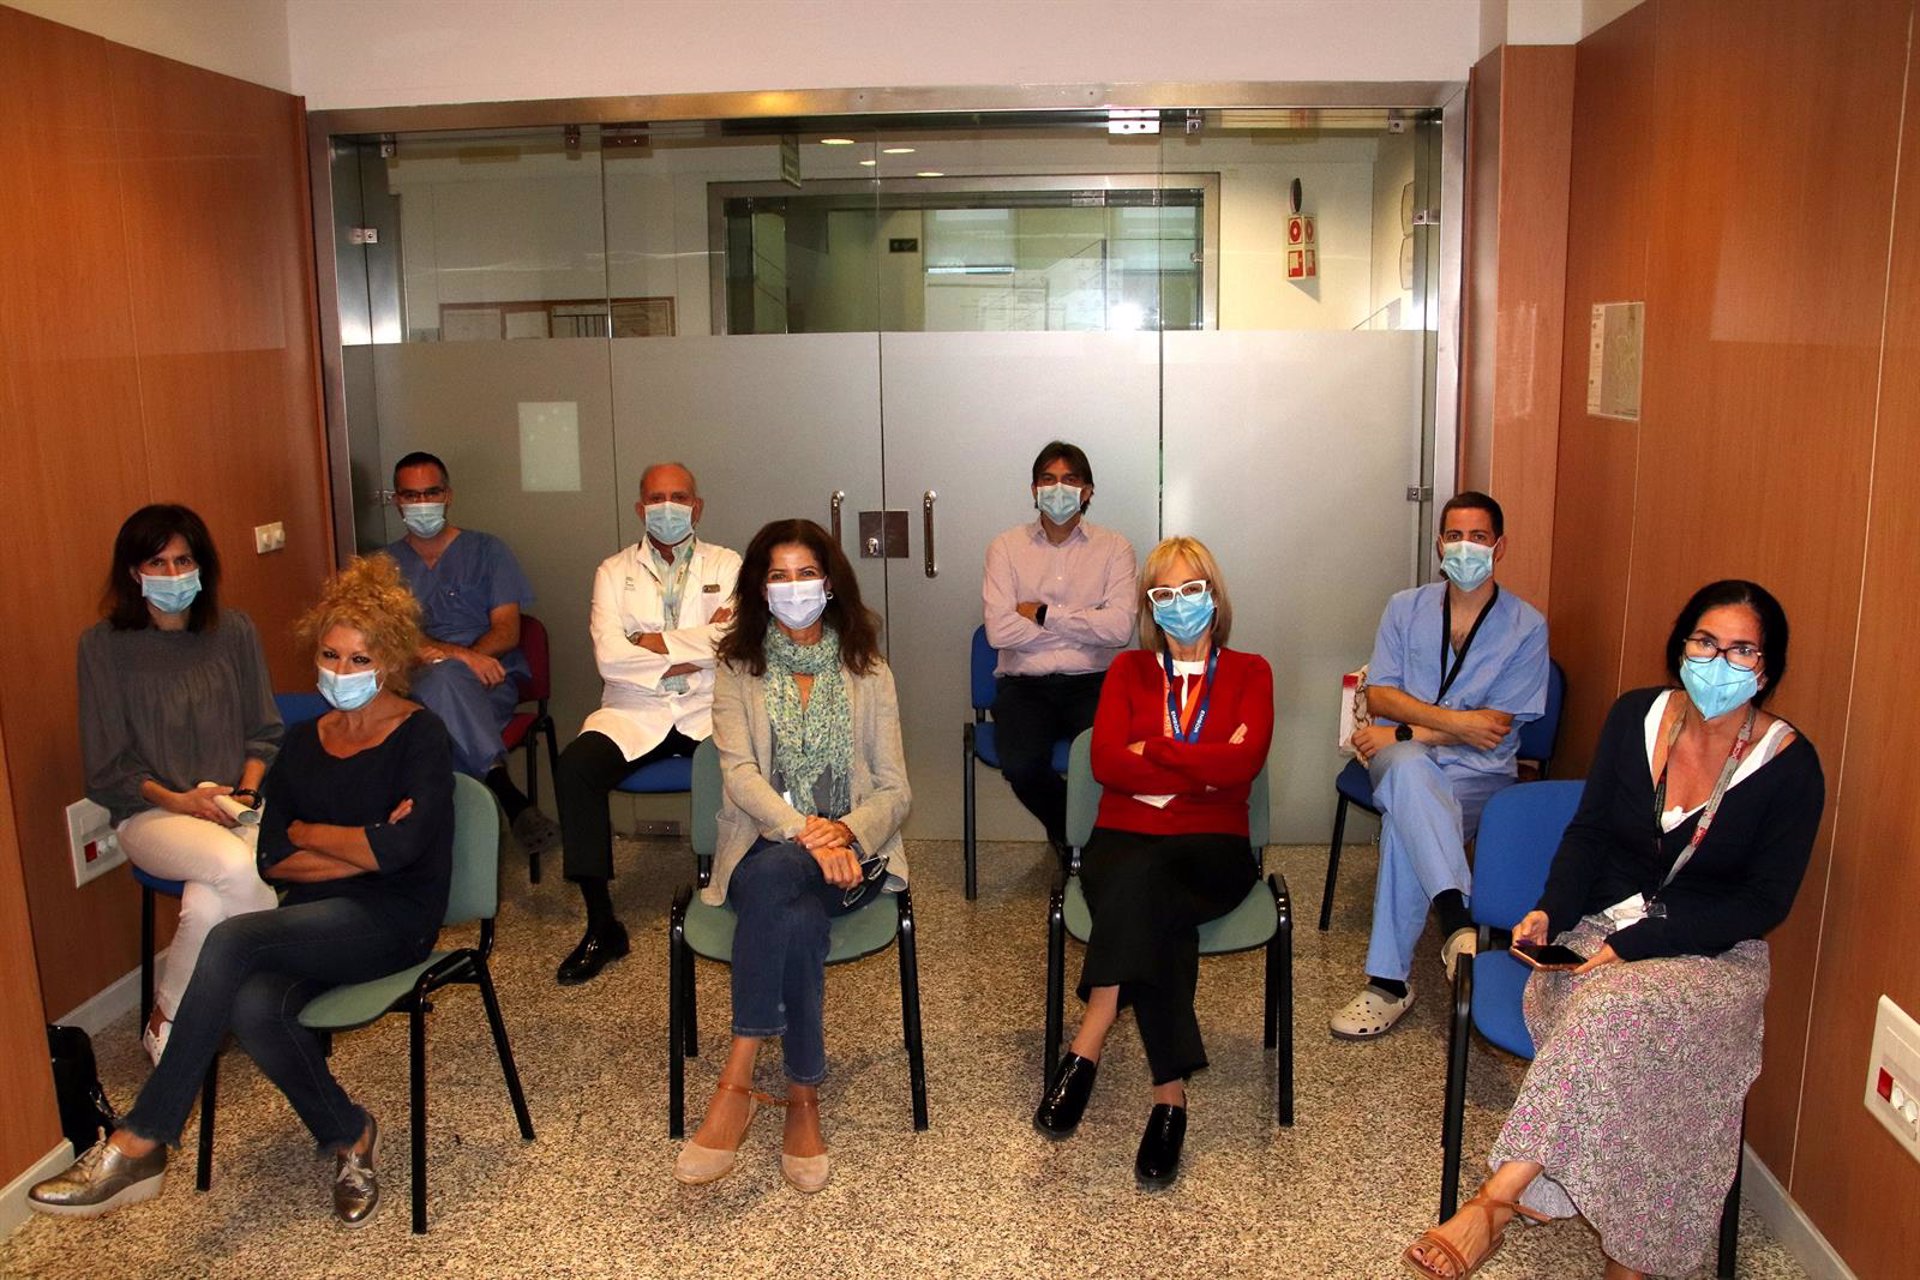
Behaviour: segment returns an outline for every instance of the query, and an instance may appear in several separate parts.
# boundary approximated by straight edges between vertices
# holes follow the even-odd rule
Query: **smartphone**
[[[1568,970],[1577,968],[1586,962],[1586,958],[1569,948],[1562,945],[1515,942],[1509,949],[1514,956],[1532,968],[1543,970]]]

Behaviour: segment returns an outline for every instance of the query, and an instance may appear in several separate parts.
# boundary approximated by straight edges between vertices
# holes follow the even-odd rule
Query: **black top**
[[[263,873],[296,850],[287,833],[291,821],[365,828],[379,871],[331,881],[290,884],[284,899],[285,906],[351,896],[389,920],[399,935],[430,941],[440,930],[449,899],[454,823],[451,742],[442,720],[425,709],[413,712],[381,743],[344,759],[330,755],[320,743],[317,720],[293,726],[265,782],[257,858]],[[413,811],[399,823],[386,823],[391,811],[406,797],[413,801]]]
[[[1579,808],[1559,847],[1538,909],[1548,913],[1550,937],[1638,892],[1667,905],[1666,917],[1645,919],[1616,931],[1608,941],[1623,961],[1688,954],[1716,955],[1743,941],[1762,937],[1786,918],[1804,875],[1824,805],[1824,779],[1815,749],[1802,733],[1736,786],[1727,789],[1709,832],[1690,861],[1666,889],[1658,889],[1699,823],[1697,811],[1664,835],[1654,815],[1654,781],[1646,751],[1645,720],[1661,688],[1629,691],[1616,702],[1605,723]]]

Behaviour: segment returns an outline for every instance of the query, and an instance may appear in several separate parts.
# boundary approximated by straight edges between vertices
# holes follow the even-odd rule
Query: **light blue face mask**
[[[400,507],[403,523],[410,532],[422,538],[436,537],[446,526],[446,502],[405,504]]]
[[[1493,572],[1494,563],[1492,547],[1463,540],[1443,545],[1441,556],[1442,572],[1463,591],[1473,591],[1486,582]]]
[[[1083,505],[1082,492],[1079,487],[1062,483],[1037,486],[1035,490],[1036,503],[1044,515],[1055,525],[1064,525],[1081,512]]]
[[[1705,661],[1685,657],[1680,664],[1681,681],[1689,696],[1704,718],[1711,720],[1738,708],[1753,698],[1758,693],[1758,672],[1741,670],[1729,662],[1724,654]]]
[[[658,543],[665,546],[676,546],[687,538],[693,531],[692,507],[674,502],[662,502],[644,505],[646,532]]]
[[[380,681],[377,671],[368,670],[341,675],[322,666],[318,671],[317,687],[324,699],[333,707],[342,711],[355,711],[371,701],[379,691]]]
[[[1182,643],[1191,643],[1204,633],[1214,620],[1216,606],[1209,589],[1192,595],[1180,594],[1166,604],[1154,603],[1152,607],[1154,621],[1167,636]]]
[[[142,595],[152,606],[163,614],[174,615],[184,612],[190,607],[201,591],[200,573],[197,567],[177,576],[166,576],[141,574]]]

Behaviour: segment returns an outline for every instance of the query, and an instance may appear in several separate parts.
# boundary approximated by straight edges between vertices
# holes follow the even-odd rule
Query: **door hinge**
[[[1433,492],[1431,486],[1408,486],[1405,491],[1406,501],[1413,503],[1420,503],[1432,501]]]
[[[369,227],[350,227],[348,231],[348,243],[352,245],[372,245],[378,243],[378,233],[377,228]]]

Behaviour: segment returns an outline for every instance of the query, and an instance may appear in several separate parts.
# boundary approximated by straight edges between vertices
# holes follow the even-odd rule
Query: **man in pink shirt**
[[[998,652],[998,690],[993,710],[1001,769],[1020,801],[1040,820],[1057,853],[1065,850],[1066,785],[1052,767],[1053,744],[1092,726],[1105,673],[1116,654],[1132,641],[1136,606],[1136,553],[1120,534],[1086,521],[1084,514],[1094,494],[1093,473],[1085,453],[1075,445],[1055,440],[1041,449],[1032,467],[1032,493],[1040,519],[1007,530],[988,545],[983,583],[984,620],[988,640]]]

